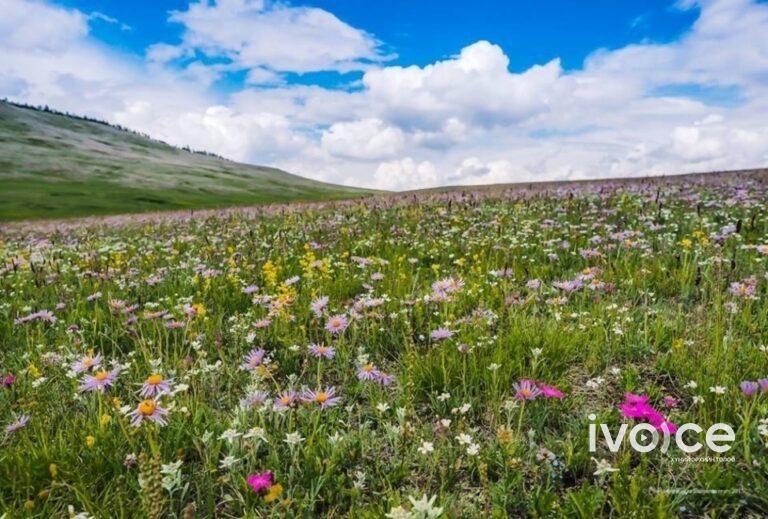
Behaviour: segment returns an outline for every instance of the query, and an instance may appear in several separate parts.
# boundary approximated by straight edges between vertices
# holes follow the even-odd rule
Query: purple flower
[[[253,409],[261,404],[266,401],[269,396],[268,392],[262,391],[256,391],[246,396],[240,400],[240,408],[247,410]]]
[[[7,425],[4,432],[8,435],[12,434],[21,429],[25,427],[29,421],[30,417],[27,415],[21,415],[14,421]]]
[[[17,377],[13,374],[9,374],[2,378],[2,385],[5,387],[10,387],[15,381]]]
[[[288,390],[290,391],[285,391],[276,397],[274,402],[275,408],[280,410],[292,408],[296,404],[298,396],[296,392]]]
[[[329,387],[325,389],[319,389],[315,391],[309,390],[303,393],[301,397],[303,402],[317,404],[322,409],[323,409],[337,405],[341,400],[341,398],[336,396],[336,389],[333,387]]]
[[[322,296],[312,301],[311,306],[312,311],[317,318],[321,317],[328,304],[329,300],[328,296]]]
[[[262,364],[265,353],[265,349],[253,349],[245,356],[243,365],[241,363],[241,368],[248,371],[255,369]]]
[[[102,359],[101,355],[96,355],[95,357],[90,355],[85,355],[71,365],[71,369],[76,373],[81,373],[90,370],[98,368],[101,364]]]
[[[448,339],[453,336],[454,332],[448,329],[444,328],[439,328],[431,332],[430,337],[436,341]]]
[[[116,368],[111,371],[101,370],[92,375],[85,375],[80,387],[80,392],[91,391],[95,391],[104,392],[107,387],[111,387],[114,383],[120,371],[120,368]]]
[[[332,347],[325,346],[321,344],[314,344],[314,343],[309,346],[310,355],[320,358],[321,357],[328,359],[332,359],[335,354],[335,349]]]
[[[243,289],[243,293],[250,295],[258,291],[258,286],[253,284],[247,286]]]
[[[768,392],[768,378],[758,379],[758,384],[760,385],[761,393],[765,393]]]
[[[514,387],[516,393],[515,398],[522,400],[534,400],[541,394],[541,390],[536,386],[535,382],[527,379],[522,380],[513,384],[513,389]]]
[[[167,424],[165,417],[168,413],[168,411],[160,406],[157,400],[153,399],[146,399],[139,403],[136,409],[128,414],[131,419],[131,425],[134,427],[139,427],[144,420],[149,420],[161,426],[165,426]]]
[[[172,379],[165,379],[161,374],[151,374],[143,384],[139,395],[146,398],[157,396],[156,395],[166,394],[171,392],[171,387]]]
[[[746,396],[752,396],[756,394],[760,390],[760,386],[757,382],[751,381],[742,381],[740,386],[742,393]]]

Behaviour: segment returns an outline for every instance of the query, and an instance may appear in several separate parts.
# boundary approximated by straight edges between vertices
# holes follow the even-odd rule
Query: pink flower
[[[348,321],[345,315],[335,315],[329,318],[325,326],[326,330],[335,335],[342,333],[346,329],[348,325]]]
[[[249,475],[246,481],[249,486],[251,487],[254,492],[259,493],[269,490],[272,485],[273,477],[271,471],[266,471],[262,473],[254,473]]]
[[[564,397],[564,393],[557,388],[540,382],[537,384],[542,396],[545,398],[554,398],[561,399]]]
[[[622,415],[627,418],[647,421],[658,430],[672,435],[676,433],[677,427],[675,424],[669,421],[658,411],[648,403],[649,397],[645,395],[638,395],[631,393],[625,393],[625,401],[618,406]]]
[[[113,385],[120,371],[120,368],[116,368],[111,371],[102,370],[97,372],[93,375],[86,375],[81,383],[80,390],[81,392],[88,391],[98,391],[103,393],[105,389]]]

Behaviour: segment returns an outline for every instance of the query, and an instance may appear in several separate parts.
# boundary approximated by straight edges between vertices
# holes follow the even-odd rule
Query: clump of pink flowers
[[[619,405],[619,409],[623,417],[640,420],[645,420],[658,430],[673,435],[677,432],[677,426],[668,420],[649,403],[649,397],[645,395],[638,395],[627,392],[623,403]]]

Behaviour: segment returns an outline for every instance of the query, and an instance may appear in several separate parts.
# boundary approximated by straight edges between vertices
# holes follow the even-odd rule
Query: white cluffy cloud
[[[698,9],[698,20],[678,40],[665,44],[640,43],[613,50],[595,50],[579,70],[564,71],[557,59],[517,72],[510,71],[506,51],[494,43],[482,40],[458,50],[458,54],[424,66],[391,66],[380,41],[324,10],[256,0],[200,1],[170,15],[170,22],[183,25],[181,42],[157,42],[141,57],[112,50],[92,37],[89,25],[106,21],[104,17],[33,0],[0,0],[0,96],[105,118],[176,144],[213,151],[238,160],[274,165],[302,175],[328,181],[391,189],[404,189],[449,184],[471,184],[673,173],[758,166],[768,163],[768,39],[768,4],[747,0],[687,0],[678,4],[679,9]],[[347,90],[289,83],[291,73],[361,71],[362,79]],[[216,80],[233,71],[245,72],[241,89],[226,94],[216,89]]]

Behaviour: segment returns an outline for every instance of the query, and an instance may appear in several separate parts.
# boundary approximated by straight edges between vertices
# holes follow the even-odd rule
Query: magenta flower
[[[161,407],[156,399],[146,399],[139,403],[136,409],[128,414],[131,419],[131,425],[134,427],[139,427],[144,420],[149,420],[161,426],[167,425],[165,417],[168,413],[167,409]]]
[[[625,394],[625,401],[619,407],[622,415],[627,418],[647,421],[658,430],[674,435],[677,430],[677,426],[673,423],[665,419],[664,416],[648,403],[649,397],[644,395],[636,395],[629,392]]]
[[[2,385],[5,387],[10,387],[15,381],[17,377],[13,374],[9,374],[2,378]]]
[[[256,368],[262,364],[265,353],[265,349],[253,349],[245,356],[243,365],[241,363],[241,368],[248,371],[252,370]]]
[[[547,399],[552,398],[562,399],[564,397],[564,393],[557,388],[543,383],[538,383],[537,385],[540,391],[542,396]]]
[[[673,397],[668,396],[663,398],[663,405],[668,408],[674,408],[678,405],[678,401],[677,399]]]
[[[323,409],[337,405],[341,400],[341,398],[336,396],[336,390],[333,386],[325,389],[319,389],[315,391],[309,390],[303,393],[301,399],[306,403],[315,403],[322,409]]]
[[[348,322],[347,317],[341,314],[331,316],[326,324],[325,329],[331,333],[337,335],[341,333],[348,327]]]
[[[91,391],[95,391],[104,392],[106,388],[111,387],[114,383],[120,371],[120,368],[116,368],[110,371],[101,370],[92,375],[85,375],[80,387],[80,392]]]
[[[513,384],[513,388],[514,388],[516,392],[515,397],[520,400],[534,400],[541,394],[541,390],[536,386],[535,382],[527,379],[523,379],[518,382]]]
[[[262,473],[254,473],[249,475],[246,481],[249,486],[251,487],[254,492],[259,493],[269,490],[272,485],[273,477],[271,471],[266,471]]]

